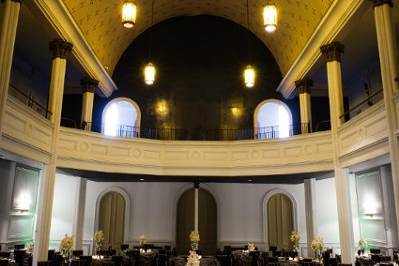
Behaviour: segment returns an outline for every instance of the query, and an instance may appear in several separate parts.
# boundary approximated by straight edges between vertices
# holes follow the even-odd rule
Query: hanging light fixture
[[[156,69],[154,65],[150,62],[145,66],[144,71],[144,80],[147,85],[153,85],[153,84],[155,81],[156,73]]]
[[[243,75],[245,85],[247,88],[251,88],[255,86],[256,73],[255,68],[250,65],[248,65],[245,69]],[[246,0],[247,10],[247,26],[248,30],[250,30],[249,17],[249,0]],[[250,44],[249,33],[248,35],[248,40],[247,38],[248,44],[248,56],[250,59]]]
[[[156,69],[154,65],[150,62],[145,66],[144,71],[144,80],[147,85],[149,85],[149,86],[154,84],[156,76]],[[152,32],[150,29],[149,36],[149,59],[151,59],[151,52],[152,36]],[[151,11],[151,27],[153,26],[154,6],[154,0],[152,0]]]
[[[255,85],[256,73],[254,68],[250,65],[249,65],[245,68],[244,73],[244,81],[247,88],[251,88]]]
[[[133,28],[135,24],[137,12],[136,6],[133,2],[129,1],[127,1],[123,4],[122,11],[122,23],[125,28]]]
[[[265,31],[271,33],[275,31],[277,27],[277,10],[276,6],[272,4],[269,4],[265,6],[263,10],[263,15]]]

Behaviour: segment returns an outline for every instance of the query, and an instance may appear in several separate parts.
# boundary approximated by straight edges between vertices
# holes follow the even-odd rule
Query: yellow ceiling
[[[131,29],[126,29],[122,26],[120,17],[121,9],[124,0],[63,0],[76,22],[99,59],[111,75],[121,55],[133,40],[151,25],[151,0],[135,0],[138,12],[135,28]],[[263,28],[262,9],[267,0],[249,0],[250,6],[250,21],[251,29],[266,45],[271,51],[275,57],[283,74],[287,72],[300,53],[334,0],[279,0],[273,1],[279,11],[279,24],[276,32],[271,34],[266,33]],[[154,24],[175,16],[184,16],[204,14],[224,17],[246,27],[246,0],[155,0]]]

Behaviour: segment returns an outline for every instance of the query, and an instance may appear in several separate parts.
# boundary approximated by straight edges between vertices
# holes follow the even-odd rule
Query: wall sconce
[[[242,109],[238,107],[231,107],[230,110],[232,115],[237,118],[238,116],[239,118],[242,114]]]
[[[164,100],[160,100],[156,103],[155,110],[158,115],[162,117],[166,116],[169,112],[169,110],[168,103]]]

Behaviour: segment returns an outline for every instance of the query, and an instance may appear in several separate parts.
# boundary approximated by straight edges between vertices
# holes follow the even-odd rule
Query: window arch
[[[292,115],[290,110],[288,106],[283,102],[279,100],[275,99],[269,99],[260,103],[255,110],[254,115],[254,126],[255,138],[260,139],[279,138],[283,138],[292,135]]]
[[[129,98],[124,97],[120,97],[112,100],[105,106],[103,111],[102,118],[102,130],[103,134],[110,136],[135,137],[138,137],[140,130],[141,112],[138,105],[134,101]]]

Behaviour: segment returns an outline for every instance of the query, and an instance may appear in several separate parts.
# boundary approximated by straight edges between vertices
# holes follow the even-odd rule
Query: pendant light
[[[256,78],[256,73],[255,68],[248,64],[244,71],[243,76],[245,85],[247,88],[251,88],[254,87]],[[249,14],[249,0],[246,0],[247,10],[247,25],[248,31],[250,31]],[[248,56],[250,52],[250,39],[249,32],[248,34]]]
[[[149,86],[154,84],[156,76],[156,69],[154,65],[150,62],[145,66],[144,71],[144,80],[147,85],[149,85]],[[149,59],[151,59],[151,54],[152,34],[152,29],[150,29],[149,36]],[[154,6],[154,0],[152,0],[151,5],[151,27],[153,26]]]
[[[122,23],[125,28],[133,28],[135,24],[136,20],[137,11],[136,6],[133,2],[129,1],[127,1],[123,4],[122,9]]]
[[[264,7],[263,12],[263,16],[265,31],[270,33],[274,32],[277,28],[277,9],[275,5],[271,4],[268,4]]]

